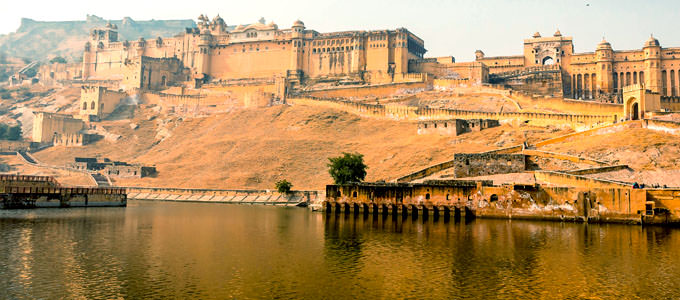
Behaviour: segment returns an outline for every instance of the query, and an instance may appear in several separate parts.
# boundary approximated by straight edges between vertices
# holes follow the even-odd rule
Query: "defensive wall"
[[[375,98],[383,98],[405,93],[412,91],[423,90],[428,89],[428,82],[412,82],[410,83],[397,83],[383,84],[364,86],[359,86],[337,87],[322,89],[303,91],[300,97],[321,98],[329,99],[340,98],[364,98],[368,97]]]
[[[248,190],[196,189],[172,188],[152,187],[126,187],[129,199],[138,200],[172,201],[189,202],[223,203],[242,204],[278,205],[285,206],[306,206],[312,203],[323,201],[324,197],[323,192],[313,191],[292,191],[287,194],[283,194],[270,190]]]
[[[584,115],[549,113],[517,112],[488,112],[433,108],[425,108],[391,104],[385,105],[358,103],[346,100],[295,97],[287,99],[289,103],[294,104],[318,106],[340,110],[366,117],[412,121],[427,120],[473,119],[516,120],[530,123],[537,126],[543,126],[563,124],[580,130],[614,123],[614,116],[600,115]]]
[[[561,160],[570,161],[576,163],[581,163],[602,166],[608,165],[608,163],[606,162],[599,161],[582,157],[565,154],[545,151],[529,149],[522,150],[522,154],[529,156],[547,158],[551,158]]]
[[[606,166],[589,168],[574,170],[570,170],[561,171],[559,172],[564,173],[574,175],[589,175],[603,173],[630,169],[628,165],[613,165],[611,166]]]
[[[535,106],[549,108],[558,111],[563,111],[575,114],[605,115],[614,116],[619,120],[623,118],[623,105],[621,104],[606,103],[591,101],[576,100],[559,97],[552,97],[535,95],[523,92],[510,90],[507,96],[518,102],[524,109],[530,109]]]
[[[587,177],[560,172],[550,171],[534,171],[534,177],[538,183],[555,187],[568,187],[591,188],[632,188],[633,184],[622,182],[591,178]]]

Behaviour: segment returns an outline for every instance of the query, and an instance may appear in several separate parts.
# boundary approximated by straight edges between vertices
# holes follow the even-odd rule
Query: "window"
[[[82,108],[83,110],[87,110],[87,103],[85,102],[83,102],[83,107]]]
[[[90,107],[91,105],[91,109],[94,110],[95,108],[95,103],[96,102],[92,101]]]

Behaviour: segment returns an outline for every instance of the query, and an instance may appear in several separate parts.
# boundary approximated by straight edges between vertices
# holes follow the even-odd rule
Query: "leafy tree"
[[[17,125],[18,126],[15,126],[9,127],[9,129],[7,133],[7,139],[17,141],[15,140],[20,140],[22,136],[22,132],[21,127]]]
[[[367,166],[363,163],[363,155],[358,153],[346,153],[344,151],[342,156],[328,158],[330,162],[328,165],[330,174],[336,184],[346,184],[352,182],[360,182],[365,179]]]
[[[0,139],[6,139],[8,132],[9,127],[5,124],[0,124]]]
[[[67,63],[66,59],[60,56],[59,56],[52,58],[50,61],[50,63],[59,63],[63,64]]]
[[[278,181],[277,180],[276,185],[277,191],[280,193],[285,194],[289,193],[293,185],[285,179],[282,180]]]

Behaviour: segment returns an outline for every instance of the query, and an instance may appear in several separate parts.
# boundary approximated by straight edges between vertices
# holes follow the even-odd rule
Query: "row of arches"
[[[468,218],[475,216],[467,207],[448,206],[444,205],[438,206],[431,206],[408,204],[387,204],[365,203],[353,203],[325,202],[325,210],[327,214],[333,213],[338,214],[342,213],[346,214],[361,215],[381,215],[386,216],[390,215],[394,216],[409,217],[416,219],[420,218],[427,219],[431,217],[436,219],[441,217],[446,218],[452,217],[457,218],[465,217]]]
[[[676,71],[677,70],[663,70],[661,74],[661,96],[680,96],[680,83],[678,82],[680,79],[680,70]]]
[[[575,99],[594,99],[596,96],[596,90],[597,85],[596,80],[596,74],[594,73],[590,74],[586,73],[587,74],[576,74],[572,75],[572,97]]]

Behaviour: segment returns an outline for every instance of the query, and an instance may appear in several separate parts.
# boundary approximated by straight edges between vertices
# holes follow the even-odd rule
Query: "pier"
[[[121,188],[108,187],[104,188],[82,187],[65,187],[58,183],[53,177],[47,176],[13,175],[0,175],[0,209],[29,208],[46,208],[50,207],[55,208],[78,207],[125,207],[127,204],[127,195],[125,189]]]

